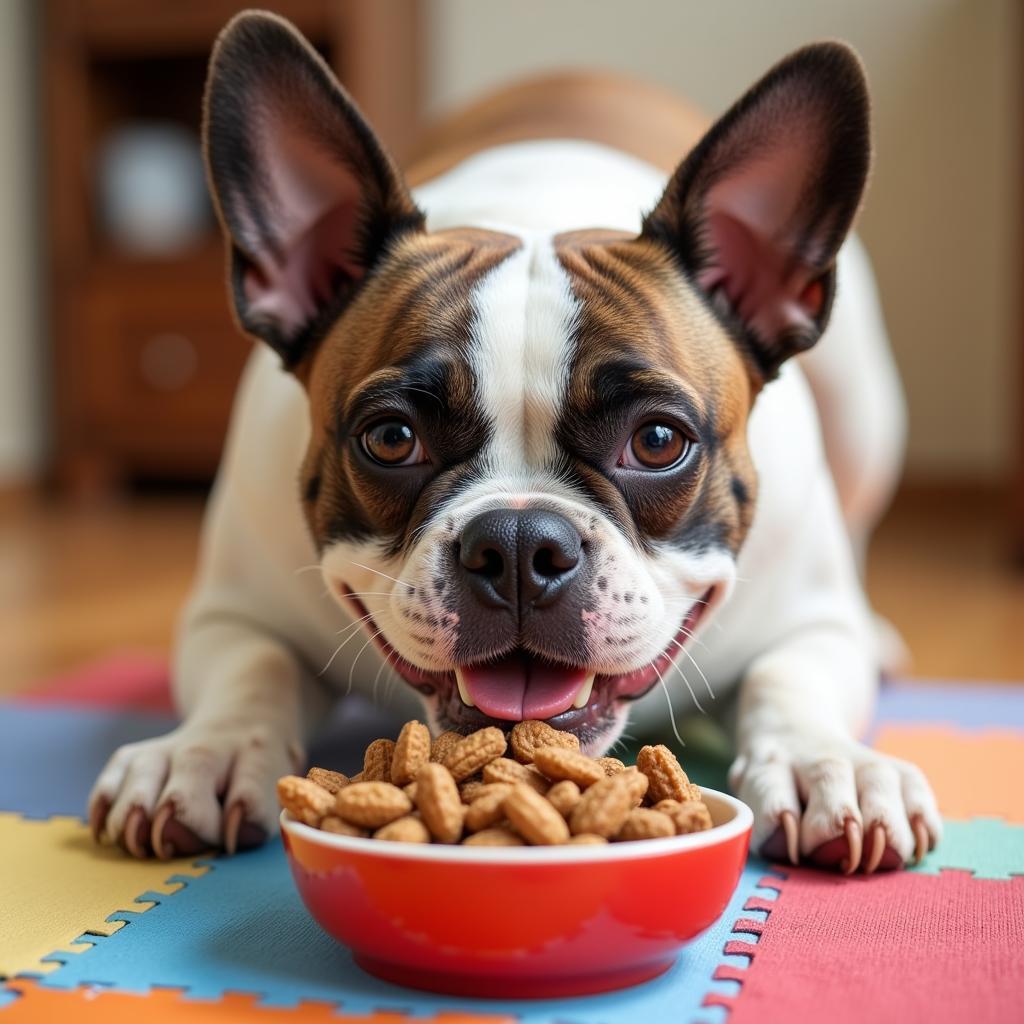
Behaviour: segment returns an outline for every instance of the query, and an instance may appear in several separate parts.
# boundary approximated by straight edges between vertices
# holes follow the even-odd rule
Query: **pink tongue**
[[[485,665],[463,668],[462,673],[470,698],[481,712],[494,718],[514,721],[550,718],[570,708],[588,673],[584,670],[546,664],[535,659],[526,659],[518,655],[512,655],[500,661]]]

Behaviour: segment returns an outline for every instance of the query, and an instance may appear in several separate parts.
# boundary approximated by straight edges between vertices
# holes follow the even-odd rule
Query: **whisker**
[[[685,747],[685,742],[679,734],[671,701],[670,693],[665,681],[657,667],[652,665],[658,675],[661,687],[665,695],[668,707],[671,725],[674,735],[680,746]]]
[[[372,613],[369,613],[356,619],[334,633],[337,636],[364,622],[372,617]]]
[[[342,641],[332,654],[323,668],[318,674],[318,677],[322,677],[326,673],[337,656],[346,645],[350,642],[352,638],[358,635],[360,631],[358,627],[370,616],[368,615],[351,623],[343,629],[338,631],[339,634],[347,631],[351,631],[347,637]]]
[[[402,655],[396,650],[392,648],[392,655],[399,663],[407,666],[413,672],[423,671],[413,663],[407,658]],[[430,672],[441,673],[452,670],[438,669],[429,669]],[[391,667],[397,672],[394,665]]]
[[[411,589],[416,589],[413,585],[402,580],[389,575],[381,571],[354,561],[349,561],[350,564],[390,580],[393,582]]]
[[[682,679],[695,705],[700,713],[706,715],[707,713],[700,703],[689,681],[678,662],[673,661],[670,666],[676,670]]]
[[[687,657],[694,666],[703,680],[708,693],[712,700],[717,699],[706,676],[694,658],[691,652],[683,645],[673,638],[673,642],[677,645],[682,653]]]
[[[445,408],[443,400],[438,396],[428,390],[412,385],[402,383],[401,385],[385,390],[380,393],[381,397],[401,398],[404,393],[408,391],[414,391],[425,395],[438,402],[441,407]]]
[[[435,516],[427,519],[416,527],[410,534],[409,539],[409,548],[413,547],[434,523],[437,517]]]
[[[688,640],[688,641],[701,647],[707,650],[707,645],[697,638],[694,633],[684,627],[680,627],[680,631]]]
[[[318,564],[313,564],[299,567],[294,570],[294,574],[297,575],[301,573],[312,571],[322,571],[322,567]]]
[[[620,750],[624,753],[629,753],[629,742],[636,737],[624,730],[619,737],[609,749],[608,753],[613,754],[616,750]]]
[[[377,701],[377,689],[380,681],[380,677],[383,671],[388,665],[388,661],[384,659],[379,667],[373,683],[372,690],[373,700]]]
[[[379,629],[370,636],[359,650],[351,665],[346,692],[346,696],[350,695],[354,682],[354,671],[357,663],[361,655],[370,644],[379,636],[383,633],[383,629]]]
[[[414,391],[425,395],[438,402],[442,409],[445,408],[444,402],[440,397],[425,389],[409,385],[403,385],[403,390],[410,391]]]
[[[393,689],[403,682],[402,678],[391,663],[387,662],[389,670],[389,677],[385,685],[385,701],[389,700]]]

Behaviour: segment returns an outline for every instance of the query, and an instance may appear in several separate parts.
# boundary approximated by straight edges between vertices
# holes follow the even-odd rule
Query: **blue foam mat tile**
[[[113,752],[121,745],[163,735],[175,727],[176,719],[163,714],[119,711],[115,709],[0,701],[0,810],[35,818],[83,814],[93,782]],[[310,762],[354,773],[361,767],[363,749],[372,739],[384,735],[396,735],[402,722],[366,701],[354,698],[340,702],[311,747]]]
[[[0,810],[35,817],[83,814],[93,781],[117,746],[162,734],[174,727],[174,719],[158,714],[23,703],[0,703]]]
[[[692,1021],[707,993],[724,983],[711,981],[737,918],[768,868],[758,861],[747,866],[731,902],[720,920],[686,948],[672,969],[660,978],[621,993],[565,1000],[525,1001],[468,1000],[416,992],[374,979],[357,968],[349,951],[327,936],[306,912],[297,895],[279,840],[260,849],[215,862],[211,871],[145,914],[121,913],[111,917],[131,922],[124,928],[71,958],[41,982],[62,988],[94,983],[137,992],[154,987],[182,987],[193,997],[217,998],[227,990],[258,993],[266,1004],[291,1006],[304,999],[336,1002],[348,1013],[368,1012],[383,1006],[418,1015],[443,1009],[514,1013],[526,1024],[618,1024]]]
[[[733,928],[739,918],[755,921],[763,925],[768,921],[771,912],[760,909],[744,909],[743,904],[752,897],[773,901],[779,897],[779,889],[756,884],[768,877],[781,879],[785,876],[757,858],[750,858],[744,873],[745,877],[749,871],[754,875],[754,887],[745,893],[744,899],[735,908],[731,902],[729,910],[718,923],[716,928],[721,927],[721,954],[711,967],[712,973],[719,967],[731,967],[743,972],[750,966],[751,958],[743,953],[725,953],[724,948],[726,944],[737,939],[756,945],[760,936]],[[742,982],[735,980],[711,978],[700,1000],[721,997],[725,1000],[735,999],[740,993]],[[730,1012],[726,1001],[701,1006],[694,1012],[695,1016],[685,1018],[704,1024],[726,1024]]]
[[[891,722],[912,722],[919,725],[946,724],[965,729],[988,729],[993,728],[1024,729],[1024,686],[972,683],[967,685],[951,682],[946,683],[888,682],[881,687],[874,727]]]
[[[14,702],[0,703],[0,810],[36,817],[82,814],[93,781],[117,746],[164,734],[176,725],[174,718],[161,714]],[[888,683],[881,689],[875,726],[888,722],[947,723],[963,728],[1024,728],[1024,686]],[[340,702],[310,750],[310,762],[350,772],[358,769],[365,744],[379,736],[396,734],[401,723],[385,710],[357,697]]]

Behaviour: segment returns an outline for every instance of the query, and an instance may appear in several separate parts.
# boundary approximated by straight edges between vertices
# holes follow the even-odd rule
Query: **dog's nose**
[[[582,543],[579,533],[568,519],[556,513],[538,509],[515,509],[507,508],[481,513],[467,524],[461,534],[459,560],[471,588],[485,604],[515,608],[544,607],[556,602],[580,565]]]

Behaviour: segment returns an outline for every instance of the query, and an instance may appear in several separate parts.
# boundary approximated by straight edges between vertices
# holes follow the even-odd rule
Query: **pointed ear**
[[[869,106],[863,70],[854,52],[840,43],[811,44],[783,60],[741,98],[708,132],[675,172],[657,206],[644,220],[643,235],[669,245],[687,273],[743,343],[761,379],[773,378],[784,359],[813,345],[826,324],[834,291],[834,260],[860,203],[870,161]]]
[[[210,185],[230,249],[231,290],[241,326],[279,351],[287,368],[296,368],[335,320],[391,242],[399,233],[422,229],[423,220],[392,160],[322,59],[287,21],[268,13],[242,13],[222,31],[212,54],[205,94],[203,136]]]

